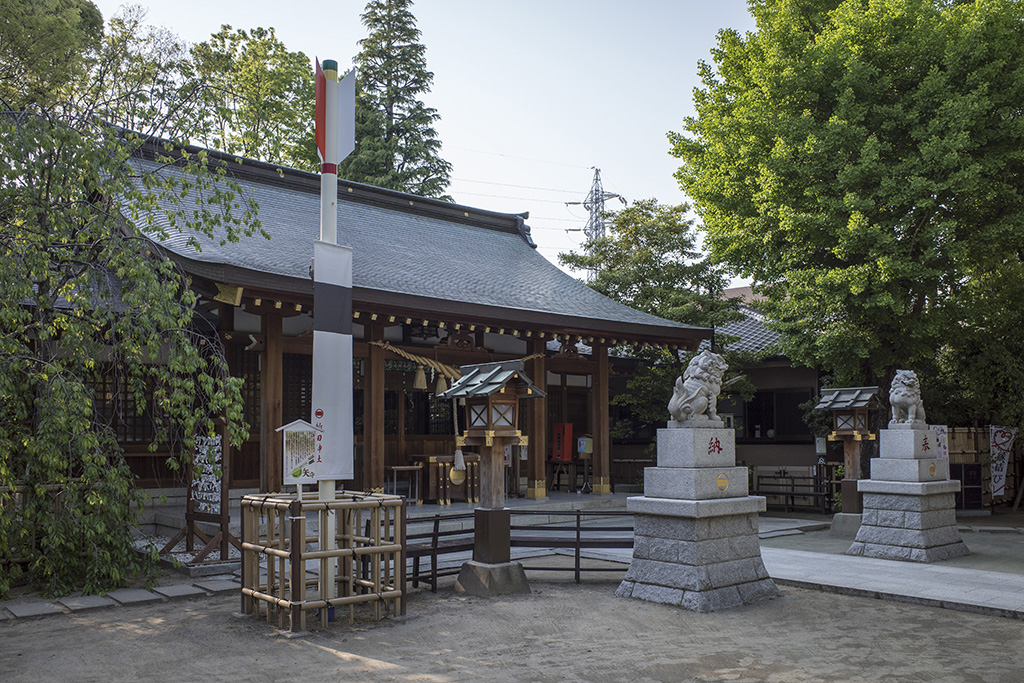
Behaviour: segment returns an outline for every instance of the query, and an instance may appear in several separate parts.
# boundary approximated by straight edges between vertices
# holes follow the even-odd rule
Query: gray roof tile
[[[342,190],[338,204],[338,242],[353,247],[353,283],[358,295],[359,288],[378,292],[587,319],[627,325],[652,326],[681,337],[705,336],[703,330],[640,312],[605,297],[550,263],[514,230],[516,215],[490,214],[494,224],[503,222],[510,227],[508,231],[487,224],[456,221],[394,208],[395,193],[388,193],[392,201],[375,204],[350,200]],[[285,277],[301,283],[308,281],[313,241],[319,237],[320,198],[305,172],[284,170],[288,184],[242,174],[236,179],[259,206],[259,218],[271,240],[256,236],[223,245],[203,237],[200,253],[188,245],[186,236],[175,233],[161,243],[172,252],[194,262],[232,266]],[[410,203],[435,208],[442,203],[409,195]],[[136,161],[152,170],[154,162]],[[375,188],[359,186],[364,195]],[[489,213],[467,208],[467,213]],[[161,216],[153,217],[160,223],[167,224]]]

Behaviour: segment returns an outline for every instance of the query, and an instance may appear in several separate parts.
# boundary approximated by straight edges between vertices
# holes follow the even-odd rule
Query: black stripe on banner
[[[330,332],[334,333],[352,335],[352,292],[351,288],[320,282],[314,282],[314,331]]]

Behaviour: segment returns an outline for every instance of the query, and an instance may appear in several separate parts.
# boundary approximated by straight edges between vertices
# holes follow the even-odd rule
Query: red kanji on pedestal
[[[716,453],[721,453],[723,449],[718,438],[713,436],[709,442],[708,452],[709,454]]]

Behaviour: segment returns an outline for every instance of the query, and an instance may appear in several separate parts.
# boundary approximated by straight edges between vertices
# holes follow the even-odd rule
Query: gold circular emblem
[[[931,477],[934,478],[936,475],[936,467],[935,463],[931,463],[930,466],[929,472]]]
[[[449,472],[449,480],[453,485],[458,486],[465,482],[467,477],[466,470],[464,469],[460,470],[452,469]]]
[[[729,485],[729,481],[728,477],[726,473],[720,473],[717,478],[717,486],[719,490],[723,492],[727,490]]]

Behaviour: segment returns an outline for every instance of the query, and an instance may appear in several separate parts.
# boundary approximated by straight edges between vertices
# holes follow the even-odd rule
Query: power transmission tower
[[[618,198],[624,206],[627,202],[621,195],[604,191],[599,168],[594,167],[595,172],[591,189],[583,202],[567,202],[567,205],[581,205],[589,212],[589,219],[583,230],[588,241],[605,236],[605,222],[603,216],[605,209],[605,200]],[[587,281],[591,282],[596,278],[596,269],[588,269]]]

